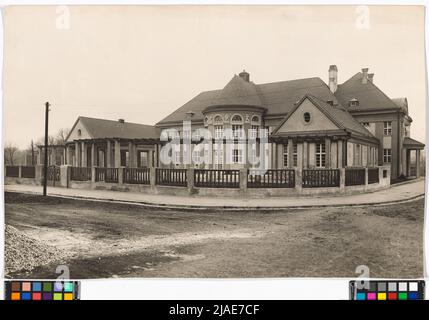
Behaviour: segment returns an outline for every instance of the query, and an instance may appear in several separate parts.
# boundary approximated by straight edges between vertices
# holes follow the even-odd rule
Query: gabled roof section
[[[357,111],[384,110],[400,110],[401,108],[372,82],[368,80],[366,83],[362,83],[363,74],[362,72],[358,72],[343,84],[339,85],[335,95],[342,105],[347,107],[350,112]],[[359,102],[359,105],[354,107],[349,107],[349,101],[356,98]]]
[[[404,137],[403,145],[406,149],[407,148],[423,149],[425,146],[424,144],[416,140],[409,137]]]
[[[279,129],[288,119],[300,106],[305,99],[308,99],[317,107],[339,128],[347,131],[355,135],[361,136],[366,138],[375,139],[374,141],[378,141],[371,132],[370,132],[349,113],[345,108],[340,105],[331,105],[324,101],[308,93],[299,100],[294,108],[285,118],[273,132],[273,135],[275,135]]]
[[[79,116],[77,120],[73,126],[66,140],[68,139],[76,124],[80,121],[87,130],[93,139],[114,138],[139,139],[156,139],[160,137],[160,130],[153,126],[134,123],[110,120],[94,118],[85,117]]]
[[[337,98],[329,89],[325,82],[318,77],[261,84],[248,83],[244,80],[237,76],[234,77],[223,90],[206,91],[201,93],[181,107],[156,124],[161,126],[181,122],[185,119],[187,111],[194,111],[193,121],[202,121],[203,117],[202,110],[210,106],[217,105],[225,105],[225,99],[231,99],[230,102],[249,103],[253,105],[260,102],[260,106],[267,108],[266,116],[284,116],[294,108],[296,102],[307,93],[317,96],[326,101],[331,100],[338,104]],[[243,86],[242,82],[249,84]]]

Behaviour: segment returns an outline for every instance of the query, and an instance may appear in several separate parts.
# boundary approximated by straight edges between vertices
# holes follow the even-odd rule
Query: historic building
[[[251,168],[249,158],[263,156],[268,168],[274,169],[291,168],[329,168],[391,166],[391,177],[420,175],[420,152],[425,146],[410,137],[410,127],[412,120],[408,114],[407,98],[391,99],[374,84],[374,75],[363,69],[341,85],[337,83],[338,68],[333,64],[329,69],[329,80],[328,85],[318,77],[262,84],[256,84],[251,81],[249,73],[244,71],[232,78],[223,89],[202,92],[154,126],[130,123],[123,120],[113,121],[81,117],[77,119],[66,141],[65,156],[67,164],[84,167],[96,166],[103,167],[161,167],[182,168],[187,167],[225,169]],[[192,133],[184,131],[183,121],[192,122],[192,132],[201,127],[210,130],[212,140],[197,152],[205,160],[206,164],[184,164],[183,154],[186,147],[184,139]],[[160,149],[165,142],[160,139],[161,130],[173,128],[177,130],[180,146],[172,150],[172,163],[167,165],[160,162]],[[257,147],[250,151],[245,141],[252,139],[259,142],[260,128],[268,131],[268,146],[262,155]],[[232,132],[232,145],[230,149],[221,141],[227,131]],[[414,157],[416,172],[410,170]],[[200,142],[193,141],[191,150]],[[411,151],[416,155],[411,157]]]

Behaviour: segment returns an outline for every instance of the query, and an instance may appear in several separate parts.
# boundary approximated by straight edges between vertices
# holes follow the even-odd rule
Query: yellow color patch
[[[64,293],[64,300],[73,300],[73,294],[71,293]]]
[[[386,300],[386,293],[378,293],[378,300]]]

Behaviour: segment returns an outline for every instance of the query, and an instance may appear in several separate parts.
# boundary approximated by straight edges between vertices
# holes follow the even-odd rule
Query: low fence
[[[302,188],[315,188],[336,187],[340,187],[340,169],[304,169],[302,176]]]
[[[71,167],[70,172],[70,179],[74,181],[91,181],[92,177],[92,168],[90,167]]]
[[[346,168],[345,171],[345,186],[352,186],[365,185],[365,177],[366,173],[364,168]]]
[[[379,183],[379,168],[368,168],[368,184],[372,184]]]
[[[279,170],[268,170],[264,171],[256,170],[249,170],[247,177],[247,188],[295,188],[295,170],[291,169],[281,169]]]
[[[150,169],[148,168],[125,168],[124,171],[124,183],[135,184],[150,184]]]
[[[194,186],[197,187],[220,188],[240,188],[240,170],[218,170],[194,169]]]
[[[255,196],[281,196],[297,194],[312,194],[357,192],[388,187],[390,183],[390,167],[325,169],[272,169],[264,171],[251,169],[238,169],[234,170],[224,169],[192,169],[146,168],[119,168],[89,167],[51,166],[48,169],[48,181],[50,185],[77,188],[101,188],[119,190],[145,191],[155,193],[166,193],[186,195],[193,194],[206,195],[237,196],[245,194]],[[43,167],[7,166],[5,172],[8,183],[28,183],[39,184],[43,182]],[[168,186],[181,188],[168,189]],[[157,188],[157,186],[165,186],[165,188]],[[31,178],[21,180],[19,178]]]
[[[186,187],[187,185],[187,180],[186,169],[158,169],[160,168],[156,169],[156,184],[158,185],[171,186],[181,186]]]
[[[96,168],[95,169],[95,182],[97,182],[118,183],[119,179],[118,168],[106,168],[98,167]]]
[[[6,166],[6,177],[19,177],[19,166]]]

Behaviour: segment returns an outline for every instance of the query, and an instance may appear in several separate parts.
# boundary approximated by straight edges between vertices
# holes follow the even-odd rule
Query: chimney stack
[[[244,70],[238,75],[241,77],[241,78],[247,82],[251,81],[250,80],[250,74]]]
[[[370,73],[369,75],[368,73],[368,81],[371,83],[373,83],[374,73]]]
[[[337,89],[337,80],[338,70],[336,65],[330,65],[329,70],[329,87],[332,93],[335,93]]]
[[[366,68],[362,68],[363,77],[362,78],[362,84],[366,84],[368,81],[368,70],[370,69]]]
[[[125,121],[124,119],[118,119],[118,122],[123,124]]]

